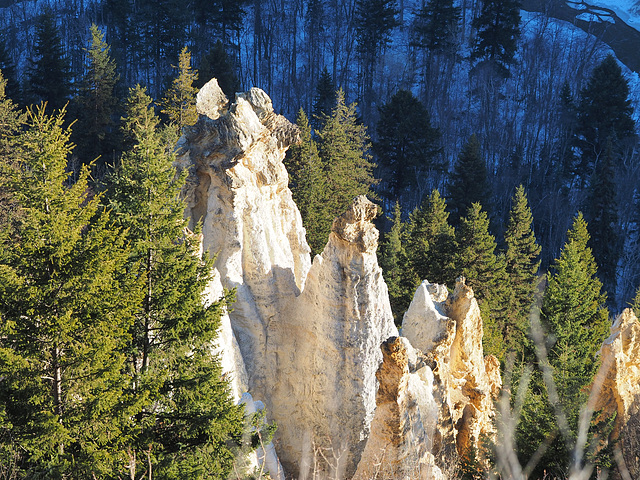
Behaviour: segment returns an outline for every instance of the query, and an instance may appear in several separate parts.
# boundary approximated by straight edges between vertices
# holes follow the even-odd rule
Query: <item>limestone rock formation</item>
[[[601,368],[596,376],[595,387],[602,381],[596,405],[596,410],[603,410],[603,415],[608,416],[617,412],[614,429],[611,435],[611,441],[616,442],[613,447],[620,449],[629,476],[620,478],[640,478],[640,392],[639,388],[640,382],[640,322],[636,317],[631,309],[625,309],[615,320],[611,328],[611,334],[605,341],[600,349],[601,361]]]
[[[388,298],[388,293],[376,255],[378,232],[370,221],[375,217],[376,207],[363,196],[357,198],[347,212],[334,221],[332,231],[324,251],[315,258],[306,280],[304,291],[291,304],[284,316],[289,344],[279,352],[277,382],[272,393],[273,415],[279,426],[276,438],[281,459],[287,471],[300,478],[312,478],[314,473],[333,478],[349,478],[354,474],[369,433],[376,406],[376,373],[382,360],[380,346],[389,336],[398,336]]]
[[[454,293],[450,296],[445,287],[422,282],[403,320],[402,333],[411,343],[425,355],[425,361],[433,370],[434,378],[433,397],[443,405],[439,412],[438,429],[435,433],[433,451],[440,465],[450,464],[453,453],[449,446],[455,444],[458,454],[463,455],[474,449],[478,451],[484,436],[492,439],[495,435],[494,422],[495,411],[494,404],[502,387],[498,361],[493,355],[483,356],[482,341],[483,327],[479,308],[472,290],[462,278],[457,281]]]

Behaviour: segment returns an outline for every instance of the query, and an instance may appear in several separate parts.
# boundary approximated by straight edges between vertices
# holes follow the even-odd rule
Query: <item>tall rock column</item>
[[[382,361],[381,345],[387,338],[398,335],[388,299],[388,293],[376,255],[378,232],[370,221],[376,216],[376,206],[363,196],[357,198],[347,211],[334,221],[328,242],[323,252],[315,258],[306,280],[304,291],[291,304],[285,315],[286,333],[290,343],[279,352],[278,379],[272,397],[273,413],[278,422],[276,437],[280,457],[286,470],[298,478],[350,478],[354,474],[369,434],[376,404],[377,381],[376,373]]]

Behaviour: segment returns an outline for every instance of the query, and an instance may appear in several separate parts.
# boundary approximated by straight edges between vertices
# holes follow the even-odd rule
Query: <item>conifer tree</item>
[[[415,32],[417,39],[417,44],[422,47],[437,53],[446,52],[456,48],[455,36],[458,29],[461,11],[460,7],[454,5],[453,0],[428,0],[421,9],[416,12],[416,19]]]
[[[70,64],[65,54],[64,47],[56,23],[55,17],[50,9],[46,9],[40,17],[36,26],[36,43],[34,51],[35,56],[29,69],[29,92],[34,103],[41,101],[47,102],[48,109],[61,109],[69,100],[71,93],[71,75]]]
[[[289,183],[293,198],[300,211],[307,234],[307,239],[313,255],[321,253],[326,243],[333,219],[327,208],[328,197],[327,192],[327,181],[316,143],[312,136],[311,128],[307,117],[304,111],[300,108],[296,123],[300,131],[301,140],[300,144],[291,146],[287,153],[285,160],[285,165],[289,174]]]
[[[620,254],[620,243],[617,233],[618,218],[617,213],[617,203],[615,197],[616,188],[614,180],[614,152],[612,142],[608,142],[608,147],[602,160],[598,165],[592,179],[587,200],[587,213],[591,228],[591,239],[590,244],[598,269],[599,277],[603,282],[605,289],[612,292],[616,292],[616,274],[618,261]]]
[[[213,78],[216,78],[220,87],[227,97],[233,100],[235,93],[240,90],[240,84],[234,68],[233,61],[226,52],[225,48],[222,42],[218,40],[207,54],[202,57],[198,71],[198,76],[194,80],[194,87],[201,88],[209,81]]]
[[[6,82],[5,91],[6,96],[15,102],[19,102],[21,97],[20,94],[20,88],[17,77],[15,65],[6,47],[6,40],[0,35],[0,70]]]
[[[89,163],[101,155],[100,164],[113,163],[116,146],[116,133],[114,129],[114,116],[118,101],[115,95],[115,87],[119,77],[116,73],[116,65],[110,54],[110,47],[104,40],[104,35],[96,25],[92,24],[90,28],[91,42],[86,52],[86,73],[83,79],[78,102],[78,125],[76,129],[76,142],[79,148],[79,154],[83,163]]]
[[[503,335],[507,321],[510,290],[507,286],[507,277],[504,257],[496,255],[496,240],[489,232],[489,219],[479,203],[474,203],[469,209],[466,217],[462,218],[456,233],[455,271],[465,277],[467,285],[472,287],[481,309],[484,327],[483,346],[485,354],[493,354],[502,360],[504,356],[505,350]]]
[[[480,143],[474,133],[464,146],[458,157],[448,183],[448,203],[451,214],[451,223],[457,227],[461,217],[465,215],[473,203],[479,203],[488,209],[490,198],[490,189],[487,178],[487,169],[481,154]]]
[[[520,5],[518,0],[483,0],[479,16],[473,20],[473,25],[478,31],[472,54],[472,59],[479,59],[489,62],[496,72],[505,77],[509,76],[509,66],[513,63],[515,53],[517,49],[517,42],[520,35]]]
[[[455,230],[448,222],[449,214],[446,210],[445,199],[441,197],[438,190],[434,190],[411,215],[408,230],[407,250],[411,265],[420,280],[427,280],[433,283],[445,284],[452,287],[455,282],[455,278],[458,273],[454,269],[455,235]]]
[[[578,127],[577,132],[579,136],[577,143],[581,151],[581,157],[578,170],[583,178],[588,178],[607,149],[607,142],[611,140],[614,153],[619,149],[620,143],[632,139],[635,135],[635,123],[632,117],[633,110],[629,98],[629,90],[628,83],[622,74],[621,69],[613,55],[608,55],[593,71],[586,87],[581,91],[578,109]]]
[[[509,281],[509,287],[513,292],[514,306],[513,318],[516,324],[506,326],[505,339],[508,350],[522,352],[526,337],[530,311],[532,307],[537,275],[540,264],[539,258],[541,247],[537,244],[533,229],[533,220],[524,189],[521,184],[515,191],[504,237],[506,246],[505,258],[506,264],[506,271]]]
[[[186,126],[191,126],[196,123],[198,115],[196,109],[196,97],[197,89],[193,86],[193,82],[198,78],[198,72],[191,69],[191,55],[186,45],[179,54],[178,76],[173,81],[171,86],[165,93],[165,95],[160,102],[161,112],[167,116],[170,123],[176,127],[179,133]]]
[[[640,287],[638,287],[637,291],[636,289],[636,294],[631,304],[631,308],[632,308],[637,318],[640,318]]]
[[[328,210],[332,219],[344,212],[356,196],[371,194],[371,186],[376,183],[372,173],[374,167],[369,152],[370,145],[365,126],[357,122],[356,114],[356,104],[346,105],[343,91],[338,89],[336,105],[330,116],[323,119],[324,126],[318,134],[318,145],[321,159],[326,173],[329,197],[327,201]]]
[[[403,317],[411,302],[416,289],[420,283],[420,279],[413,269],[404,246],[406,239],[405,225],[402,221],[402,214],[400,204],[396,202],[390,231],[384,235],[380,248],[379,264],[382,269],[384,278],[388,288],[390,302],[396,325],[401,325]]]
[[[20,136],[15,154],[20,168],[2,168],[2,187],[21,210],[0,237],[0,377],[0,404],[5,423],[1,428],[10,432],[0,440],[12,442],[19,453],[18,466],[26,478],[102,478],[111,474],[122,460],[119,440],[122,425],[124,351],[134,311],[140,299],[133,285],[134,277],[125,272],[127,253],[124,236],[105,212],[98,213],[99,196],[93,196],[88,188],[88,167],[83,168],[76,183],[68,187],[67,158],[71,151],[69,128],[64,127],[63,112],[48,117],[41,106],[28,112],[27,129]]]
[[[380,177],[390,179],[384,182],[384,196],[391,200],[402,200],[407,188],[410,192],[420,178],[429,173],[433,175],[441,174],[444,169],[442,163],[436,160],[441,150],[438,146],[440,134],[437,128],[432,127],[429,114],[421,102],[410,91],[401,89],[385,104],[380,109],[380,119],[377,125],[378,141],[373,145],[378,159],[378,164],[383,173]]]
[[[322,119],[327,117],[332,111],[336,105],[337,96],[336,92],[337,90],[330,73],[325,66],[322,71],[316,87],[316,91],[313,100],[311,123],[318,129],[322,128]]]
[[[149,462],[158,476],[163,478],[208,477],[227,477],[233,464],[233,443],[239,441],[242,427],[242,409],[233,405],[217,359],[211,355],[211,342],[215,336],[226,300],[207,305],[203,305],[203,292],[211,278],[212,260],[198,256],[198,236],[186,233],[186,222],[182,216],[186,205],[179,195],[186,176],[176,176],[171,149],[163,140],[150,99],[139,86],[130,90],[124,127],[135,142],[134,148],[124,154],[119,168],[109,179],[107,207],[113,211],[121,226],[127,229],[127,239],[132,248],[128,266],[143,282],[143,301],[135,316],[127,362],[131,414],[127,434],[131,477],[139,478]]]

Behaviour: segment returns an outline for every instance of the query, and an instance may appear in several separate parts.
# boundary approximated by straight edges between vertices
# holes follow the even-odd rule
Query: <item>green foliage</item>
[[[506,271],[509,281],[509,287],[513,293],[514,304],[510,313],[514,323],[506,326],[506,331],[503,332],[507,349],[522,354],[526,340],[529,316],[532,308],[538,270],[540,265],[539,257],[541,248],[537,243],[532,226],[533,220],[524,189],[521,184],[516,190],[513,198],[506,231],[504,236],[506,247],[505,255]]]
[[[396,325],[401,325],[404,313],[409,307],[416,289],[420,283],[420,278],[415,272],[409,259],[404,245],[407,235],[405,225],[402,221],[402,214],[400,205],[396,202],[390,231],[385,234],[380,244],[379,264],[383,271],[383,275],[389,291],[389,298]]]
[[[478,31],[473,48],[472,59],[479,59],[489,62],[495,69],[497,73],[505,77],[509,76],[508,68],[514,61],[514,56],[517,49],[517,44],[520,34],[520,4],[518,0],[483,0],[479,16],[473,20],[473,25]]]
[[[385,183],[384,195],[391,200],[401,199],[406,192],[416,185],[418,179],[428,174],[442,173],[444,169],[442,162],[437,162],[437,157],[441,151],[438,145],[440,134],[437,128],[432,127],[429,114],[423,105],[410,91],[401,89],[396,92],[388,102],[380,108],[380,119],[377,125],[378,140],[375,144],[374,149],[378,159],[378,165],[383,173],[382,178],[388,179]]]
[[[301,109],[298,114],[296,123],[300,131],[301,140],[300,144],[291,146],[285,159],[285,165],[289,174],[289,183],[293,198],[300,211],[306,231],[306,237],[313,255],[321,253],[326,243],[333,219],[327,208],[329,197],[327,190],[327,181],[316,143],[312,136],[311,128],[305,112]]]
[[[456,41],[455,37],[459,27],[461,12],[461,8],[454,5],[453,0],[429,0],[416,14],[416,23],[414,27],[414,33],[416,37],[416,43],[420,46],[434,52],[447,52],[456,49]]]
[[[451,223],[456,227],[462,216],[466,214],[473,203],[479,203],[488,209],[490,197],[490,189],[487,178],[487,169],[481,154],[480,144],[475,134],[469,138],[460,153],[449,179],[448,188],[448,202],[451,214]]]
[[[439,191],[434,189],[429,197],[424,200],[420,207],[413,212],[410,217],[408,232],[408,242],[407,249],[411,267],[416,273],[419,279],[447,285],[453,287],[457,273],[454,264],[454,256],[456,248],[455,230],[448,222],[449,214],[446,210],[445,199],[440,196]]]
[[[5,90],[6,96],[17,102],[21,99],[20,88],[17,77],[15,65],[11,58],[6,46],[6,41],[4,37],[0,35],[0,70],[6,82]]]
[[[198,77],[194,81],[194,85],[198,88],[200,88],[213,78],[216,78],[220,87],[228,98],[233,99],[235,94],[240,88],[240,84],[235,71],[232,60],[227,54],[222,41],[217,41],[209,51],[201,60]]]
[[[488,232],[489,222],[488,217],[479,203],[474,203],[469,209],[466,217],[462,218],[456,233],[457,246],[455,256],[455,271],[466,278],[466,284],[472,287],[481,309],[484,326],[483,346],[485,354],[494,354],[498,359],[503,360],[505,351],[503,336],[507,322],[509,301],[510,290],[507,286],[505,264],[505,257],[495,255],[496,245],[495,238]]]
[[[196,97],[197,89],[193,85],[194,81],[198,79],[198,72],[191,69],[191,54],[185,45],[180,53],[179,58],[178,75],[173,81],[171,86],[165,93],[165,95],[159,103],[162,109],[161,112],[167,116],[170,123],[176,127],[179,133],[186,126],[191,126],[196,123],[198,116],[196,109]]]
[[[78,125],[74,132],[82,163],[91,163],[97,156],[102,156],[101,163],[112,162],[116,147],[116,141],[114,127],[114,116],[118,101],[115,95],[114,90],[119,77],[116,73],[116,65],[110,54],[110,47],[104,40],[104,35],[96,25],[92,24],[90,28],[91,38],[90,46],[86,51],[86,72],[82,82],[78,103]]]
[[[20,168],[9,168],[3,163],[2,186],[21,211],[8,226],[8,231],[0,239],[0,377],[0,393],[4,434],[1,439],[17,449],[19,466],[28,478],[80,478],[101,477],[112,472],[121,459],[118,439],[123,425],[119,413],[122,400],[124,356],[122,352],[128,339],[133,313],[139,301],[133,278],[125,270],[127,252],[122,232],[113,226],[109,213],[98,213],[99,199],[88,188],[88,167],[83,168],[76,183],[68,187],[67,159],[71,151],[69,128],[63,128],[63,112],[48,117],[40,107],[28,112],[27,128],[20,136],[15,154]]]
[[[636,289],[636,294],[630,306],[633,310],[637,318],[640,318],[640,287],[638,287],[637,291]]]
[[[43,101],[47,103],[49,109],[61,109],[69,99],[71,92],[71,73],[69,61],[65,55],[64,47],[56,24],[56,20],[51,10],[47,9],[40,17],[36,26],[36,43],[34,51],[35,55],[29,70],[29,93],[33,102]]]
[[[318,128],[322,128],[322,119],[326,118],[335,107],[337,98],[336,86],[329,72],[325,66],[322,71],[316,87],[316,93],[313,99],[312,116],[311,124]]]
[[[165,142],[149,98],[140,86],[131,89],[127,104],[127,115],[123,123],[128,138],[132,139],[134,147],[123,156],[120,167],[109,179],[107,207],[113,211],[131,246],[128,269],[142,280],[143,301],[135,316],[127,358],[129,424],[127,430],[129,460],[136,477],[146,468],[146,461],[151,462],[158,478],[215,478],[228,476],[233,463],[233,444],[239,442],[242,429],[242,409],[233,405],[226,382],[221,379],[220,364],[209,352],[222,313],[231,296],[209,305],[202,305],[203,293],[211,278],[212,260],[198,256],[199,236],[188,233],[183,215],[186,206],[179,195],[186,176],[176,174],[173,164],[172,146]]]

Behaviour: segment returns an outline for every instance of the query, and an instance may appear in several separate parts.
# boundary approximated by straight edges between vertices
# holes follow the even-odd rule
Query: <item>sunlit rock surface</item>
[[[619,465],[614,478],[640,478],[640,322],[631,309],[625,309],[615,320],[611,328],[611,333],[600,348],[601,366],[593,385],[600,390],[595,408],[605,416],[616,414],[615,424],[610,439],[615,449],[619,449],[624,465]],[[626,469],[629,476],[623,476],[621,471]]]

